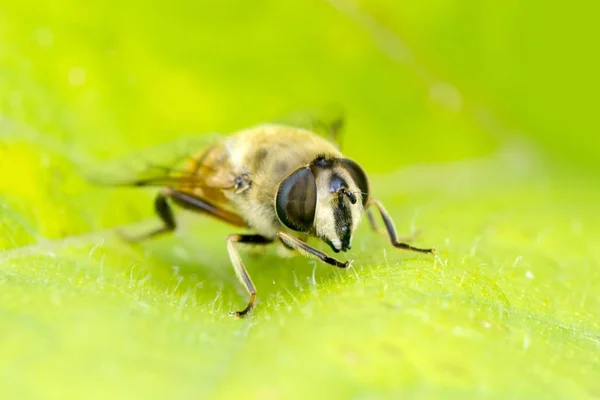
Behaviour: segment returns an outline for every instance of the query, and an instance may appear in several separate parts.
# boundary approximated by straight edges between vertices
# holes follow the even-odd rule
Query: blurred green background
[[[301,398],[312,396],[348,398],[600,398],[600,230],[599,121],[596,114],[600,84],[598,6],[590,2],[445,1],[415,2],[333,0],[242,2],[83,2],[67,1],[1,2],[0,7],[0,386],[1,398],[200,398],[204,397]],[[132,229],[152,227],[152,191],[95,187],[85,182],[87,168],[183,137],[211,132],[227,133],[301,110],[320,109],[332,104],[342,106],[347,117],[342,148],[371,174],[374,194],[386,204],[400,232],[420,231],[417,245],[437,247],[440,260],[396,251],[363,226],[355,236],[354,269],[341,272],[299,257],[281,258],[277,249],[241,252],[259,291],[259,305],[250,319],[234,320],[226,315],[247,301],[226,257],[224,239],[232,229],[205,218],[180,213],[182,228],[176,236],[129,247],[113,235],[112,228],[143,221]]]

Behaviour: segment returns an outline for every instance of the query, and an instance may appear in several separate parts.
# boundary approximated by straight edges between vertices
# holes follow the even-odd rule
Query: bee
[[[279,241],[287,248],[335,267],[348,268],[352,261],[341,261],[308,244],[304,238],[314,237],[324,241],[336,253],[349,251],[352,247],[353,235],[362,218],[366,213],[372,227],[377,230],[372,210],[379,213],[385,225],[389,241],[396,248],[435,255],[434,249],[421,249],[399,241],[393,222],[381,203],[371,196],[368,177],[359,164],[345,157],[334,143],[309,129],[279,124],[264,124],[229,135],[217,140],[190,158],[180,174],[167,173],[163,175],[127,182],[135,186],[162,186],[154,202],[155,211],[162,221],[162,227],[128,240],[137,241],[174,231],[177,226],[171,204],[193,211],[206,214],[231,225],[252,232],[229,235],[226,240],[226,248],[237,277],[248,293],[249,299],[245,308],[229,314],[238,317],[244,316],[254,307],[257,291],[238,251],[239,244],[266,245]]]

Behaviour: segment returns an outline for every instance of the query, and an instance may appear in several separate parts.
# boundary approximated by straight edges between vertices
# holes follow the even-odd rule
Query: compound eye
[[[354,182],[362,193],[362,203],[364,207],[368,201],[369,193],[369,184],[367,176],[364,170],[355,162],[351,160],[347,159],[339,159],[339,161],[344,167],[348,172],[352,178]]]
[[[315,177],[312,172],[308,167],[304,167],[295,171],[282,181],[278,189],[275,200],[276,212],[279,219],[285,226],[296,231],[307,232],[311,229],[314,221],[317,198],[317,189]]]

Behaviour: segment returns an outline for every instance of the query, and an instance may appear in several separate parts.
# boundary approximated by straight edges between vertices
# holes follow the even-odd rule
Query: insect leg
[[[408,245],[410,244],[399,242],[394,225],[392,220],[383,206],[378,200],[370,199],[367,204],[367,207],[371,206],[375,206],[379,212],[385,224],[389,239],[391,243],[394,247],[411,251],[419,252],[424,253],[435,254],[435,249],[426,249],[418,248]],[[373,227],[374,220],[370,217],[368,217]]]
[[[163,189],[164,194],[171,198],[175,203],[183,208],[194,211],[205,213],[230,224],[240,227],[248,228],[248,226],[246,221],[239,215],[221,208],[197,196],[170,188]]]
[[[366,211],[368,221],[371,228],[376,234],[387,237],[388,233],[385,231],[381,230],[377,224],[376,220],[371,208],[367,208]],[[397,238],[397,241],[409,243],[414,241],[418,237],[420,232],[418,231],[408,236],[406,236]]]
[[[388,235],[381,230],[380,230],[375,220],[375,216],[374,216],[371,208],[367,208],[366,211],[367,218],[370,226],[373,231],[378,234],[387,236]]]
[[[134,237],[130,237],[122,233],[121,234],[128,242],[135,242],[150,238],[161,234],[171,232],[176,229],[176,222],[172,210],[166,199],[170,199],[175,203],[183,208],[191,210],[205,213],[223,221],[239,227],[247,227],[247,224],[242,217],[232,212],[222,209],[199,197],[166,187],[160,192],[155,201],[155,210],[163,222],[164,226],[147,233]]]
[[[135,242],[150,238],[161,234],[171,232],[176,229],[176,224],[172,210],[167,201],[167,196],[163,191],[158,194],[155,200],[155,210],[164,225],[162,227],[141,235],[133,237],[129,237],[122,233],[121,234],[128,242]]]
[[[278,236],[281,242],[287,247],[294,250],[298,251],[305,256],[315,258],[320,260],[330,265],[335,266],[341,268],[347,268],[352,261],[351,260],[344,262],[339,261],[331,257],[319,250],[312,247],[299,239],[292,236],[284,232],[278,232]]]
[[[242,317],[248,313],[253,307],[256,296],[256,289],[247,271],[235,246],[235,243],[260,244],[261,245],[268,244],[273,241],[260,235],[235,235],[229,235],[227,239],[227,248],[230,258],[239,281],[243,284],[250,296],[247,306],[241,311],[230,312],[230,315],[237,317]]]

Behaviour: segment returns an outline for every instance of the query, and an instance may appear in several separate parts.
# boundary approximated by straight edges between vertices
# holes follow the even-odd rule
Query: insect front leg
[[[344,262],[339,261],[329,256],[323,252],[319,250],[312,247],[306,243],[284,232],[278,232],[278,236],[281,242],[290,249],[299,251],[302,254],[308,257],[315,258],[330,265],[335,266],[339,268],[347,268],[351,264],[351,260]]]
[[[409,244],[399,241],[396,232],[393,221],[383,206],[379,201],[374,199],[370,199],[366,205],[367,209],[368,217],[370,223],[373,229],[377,230],[374,219],[368,207],[375,206],[379,212],[383,220],[386,227],[388,237],[391,243],[394,247],[406,250],[424,253],[435,254],[435,249],[424,249],[411,246]]]
[[[238,279],[244,286],[250,296],[247,306],[241,311],[230,312],[230,315],[237,317],[242,317],[248,313],[253,308],[256,296],[256,289],[247,271],[235,246],[235,243],[258,244],[262,245],[272,243],[272,240],[259,235],[235,235],[229,235],[227,239],[227,249],[232,263]]]

